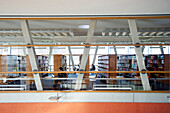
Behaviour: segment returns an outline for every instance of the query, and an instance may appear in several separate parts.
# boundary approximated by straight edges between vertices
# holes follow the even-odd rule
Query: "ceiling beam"
[[[141,34],[144,35],[142,36],[146,36],[149,32],[145,32]]]
[[[169,35],[170,33],[170,32],[166,32],[162,35],[166,36],[164,35]]]
[[[155,32],[151,32],[149,35],[151,36],[157,33]]]
[[[71,37],[61,36],[60,38],[58,37],[43,38],[39,38],[38,36],[38,38],[34,37],[33,40],[35,42],[53,41],[58,42],[85,42],[87,37],[88,36],[77,36]],[[132,40],[130,36],[122,37],[124,36],[106,36],[108,37],[100,36],[95,36],[92,38],[92,42],[97,42],[95,43],[104,42],[131,42]],[[149,42],[161,42],[170,41],[170,36],[166,37],[166,36],[162,37],[140,37],[141,42],[142,41]],[[1,37],[0,40],[0,42],[24,42],[24,38],[23,37],[13,38]]]
[[[158,36],[164,33],[162,32],[158,32],[156,35]]]

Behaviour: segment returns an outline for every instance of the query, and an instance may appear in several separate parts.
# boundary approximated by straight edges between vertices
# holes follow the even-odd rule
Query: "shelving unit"
[[[56,55],[55,53],[54,58],[54,71],[59,71],[59,67],[63,67],[63,68],[66,72],[67,68],[67,61],[66,63],[67,60],[65,55]],[[57,76],[59,74],[54,74],[54,76]]]
[[[153,71],[169,71],[170,69],[170,62],[169,58],[170,60],[170,55],[168,54],[164,54],[166,55],[151,55],[145,56],[145,60],[146,68],[152,67],[153,69]],[[169,78],[169,74],[160,74],[156,73],[156,76],[162,78]]]
[[[39,70],[42,71],[48,71],[48,57],[46,56],[42,56],[38,55],[37,57],[39,66]]]
[[[46,56],[40,55],[35,56],[37,57],[38,66],[38,70],[41,71],[48,71],[48,57]],[[31,65],[30,62],[29,57],[30,56],[26,55],[26,71],[32,71]],[[33,87],[35,87],[35,83],[34,82],[36,81],[32,80],[28,80],[30,81],[26,81],[26,84],[28,84]],[[33,74],[28,73],[26,74],[27,78],[33,78]],[[41,76],[44,74],[40,74]]]
[[[146,68],[151,67],[153,68],[153,71],[164,71],[165,59],[164,55],[147,55],[149,56],[145,56],[145,60]]]
[[[89,68],[90,62],[89,64],[90,60],[89,62],[89,55],[88,57],[85,70],[88,71],[90,70],[90,66]],[[85,73],[84,76],[84,78],[89,78],[89,73]],[[80,55],[80,59],[79,64],[81,64],[81,61],[82,55]]]
[[[21,71],[26,71],[26,57],[24,56],[8,55],[1,55],[1,70],[2,72],[6,72]],[[9,76],[16,77],[22,75],[20,74],[6,74]]]
[[[170,55],[166,54],[164,55],[144,55],[144,60],[146,67],[147,70],[150,67],[154,68],[153,69],[153,71],[169,71],[170,69],[170,62],[169,58],[170,60]],[[136,59],[136,55],[119,55],[117,58],[117,70],[120,71],[138,71],[137,61]],[[169,76],[169,74],[157,74],[156,72],[157,77],[164,78],[168,78]],[[135,75],[139,76],[139,74],[134,74],[136,73],[132,74]],[[122,75],[121,73],[120,75]]]
[[[118,55],[117,58],[117,71],[137,71],[138,69],[137,64],[136,55]],[[138,75],[135,73],[133,73],[133,75]],[[119,74],[119,75],[123,75],[121,74],[123,73]]]
[[[38,65],[38,70],[41,71],[48,71],[48,57],[47,56],[37,55]],[[30,56],[26,55],[26,71],[32,71],[32,70],[30,62],[29,57]],[[33,74],[27,74],[27,78],[28,77],[32,78],[33,76]]]
[[[98,57],[98,71],[116,71],[117,57],[117,55],[113,55],[109,54],[111,55],[102,55]],[[112,78],[116,78],[117,74],[112,73],[106,74],[108,73],[101,73],[100,72],[99,77]]]
[[[0,55],[0,71],[3,72],[9,72],[22,71],[26,71],[26,58],[25,56],[9,55]],[[9,77],[11,78],[20,77],[25,74],[16,74],[12,73],[10,74],[1,74],[0,77],[8,78]],[[14,83],[14,82],[18,84],[20,82],[16,81],[14,81],[10,83]],[[3,83],[2,79],[0,82],[0,84],[5,84],[7,83]]]

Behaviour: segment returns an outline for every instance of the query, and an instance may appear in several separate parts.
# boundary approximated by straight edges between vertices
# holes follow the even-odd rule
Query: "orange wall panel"
[[[103,102],[98,103],[92,102],[94,103],[86,102],[64,102],[59,103],[55,102],[57,103],[0,103],[0,112],[3,113],[170,113],[170,103],[113,103],[107,102],[109,103]]]

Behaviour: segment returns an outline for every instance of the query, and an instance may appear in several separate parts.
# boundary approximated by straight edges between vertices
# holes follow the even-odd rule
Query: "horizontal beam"
[[[94,20],[101,19],[163,19],[170,18],[170,16],[168,15],[152,15],[154,16],[150,15],[152,16],[146,15],[140,15],[142,16],[138,15],[140,16],[130,15],[131,16],[125,15],[116,15],[118,16],[114,15],[108,16],[106,15],[102,16],[104,15],[98,16],[73,16],[75,17],[71,16],[66,16],[68,17],[64,16],[66,17],[62,16],[59,17],[55,16],[51,17],[50,15],[45,17],[41,16],[43,17],[34,16],[36,17],[31,16],[33,17],[29,16],[30,17],[17,16],[11,15],[11,17],[5,17],[7,16],[2,17],[1,15],[0,20],[91,20],[96,19]]]
[[[99,91],[93,90],[95,91],[91,90],[90,91],[88,90],[82,90],[76,91],[78,90],[74,91],[76,90],[69,90],[71,91],[67,90],[60,91],[54,90],[49,90],[51,91],[44,90],[46,91],[0,91],[0,93],[62,93],[60,92],[65,93],[69,93],[73,92],[74,93],[78,92],[85,93],[90,93],[88,92],[93,93],[100,93],[98,92],[102,93],[100,92],[110,93],[114,92],[115,94],[115,92],[126,93],[170,93],[170,91],[112,91],[114,90],[108,91]]]
[[[73,36],[75,37],[60,36],[60,37],[44,38],[39,38],[33,37],[33,42],[43,42],[47,43],[56,42],[68,42],[66,43],[72,42],[70,43],[75,42],[85,42],[87,37],[85,36]],[[130,36],[117,36],[119,37],[115,36],[95,36],[92,38],[92,42],[97,42],[95,43],[100,42],[132,42],[132,40]],[[165,42],[170,41],[170,36],[159,36],[157,37],[153,36],[155,37],[149,36],[151,37],[139,37],[140,41],[149,42]],[[24,38],[22,37],[15,37],[11,38],[7,37],[1,37],[0,40],[0,42],[24,42]]]
[[[86,44],[88,45],[82,44],[64,44],[66,45],[62,44],[60,45],[0,45],[0,47],[32,47],[36,46],[41,47],[47,47],[62,46],[170,46],[170,44]]]

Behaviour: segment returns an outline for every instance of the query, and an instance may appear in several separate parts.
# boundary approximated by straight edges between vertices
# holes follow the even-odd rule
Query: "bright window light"
[[[89,25],[81,25],[77,27],[83,29],[88,29],[89,27]]]

